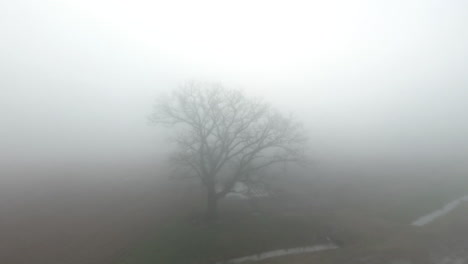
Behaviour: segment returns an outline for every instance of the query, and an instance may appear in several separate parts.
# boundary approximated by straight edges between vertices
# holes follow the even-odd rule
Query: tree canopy
[[[151,117],[153,122],[179,128],[174,139],[177,145],[177,150],[172,159],[179,168],[185,168],[201,180],[206,188],[208,195],[208,218],[216,218],[216,201],[231,191],[237,182],[248,183],[254,181],[255,172],[277,163],[288,162],[298,162],[304,160],[304,148],[306,139],[301,125],[292,118],[284,116],[260,99],[247,97],[241,90],[226,88],[219,84],[205,84],[190,82],[181,86],[170,94],[160,99],[155,106],[155,110]]]

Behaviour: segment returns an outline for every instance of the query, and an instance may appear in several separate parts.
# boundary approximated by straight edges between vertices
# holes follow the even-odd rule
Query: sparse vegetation
[[[287,217],[279,215],[234,215],[222,218],[226,221],[220,221],[215,225],[197,225],[178,221],[160,227],[153,239],[145,242],[143,246],[131,252],[121,264],[143,264],[162,263],[185,264],[210,263],[242,256],[250,255],[275,249],[281,249],[285,247],[304,246],[326,241],[324,236],[316,236],[323,230],[313,218],[297,217]]]
[[[175,221],[161,227],[151,240],[145,242],[135,250],[131,251],[121,264],[180,263],[214,263],[218,261],[278,249],[302,246],[325,242],[328,237],[343,247],[339,250],[293,256],[282,257],[258,262],[262,264],[304,264],[313,263],[330,264],[351,263],[386,263],[390,261],[408,260],[416,264],[427,264],[438,256],[438,239],[442,236],[446,241],[450,233],[463,231],[463,214],[455,213],[457,221],[456,229],[450,231],[450,226],[439,221],[429,227],[417,228],[410,226],[410,222],[422,214],[419,210],[411,211],[412,205],[423,202],[434,209],[448,201],[444,199],[459,195],[439,189],[429,182],[411,186],[412,195],[400,195],[398,186],[382,189],[382,185],[371,188],[367,185],[359,187],[355,185],[342,194],[345,200],[334,201],[332,190],[337,182],[331,182],[317,186],[309,178],[291,184],[283,186],[287,191],[282,197],[270,198],[262,201],[262,215],[253,215],[239,202],[232,202],[224,207],[223,217],[216,226],[207,226],[201,222],[195,223],[184,220]],[[331,203],[323,205],[321,200],[313,200],[316,189],[322,189],[321,193]],[[463,186],[467,182],[461,181],[457,184]],[[385,192],[388,196],[378,196]]]

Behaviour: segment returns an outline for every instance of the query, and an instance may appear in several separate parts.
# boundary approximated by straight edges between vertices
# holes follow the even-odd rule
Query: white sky
[[[242,88],[253,94],[262,96],[284,110],[295,114],[304,121],[311,132],[311,143],[317,154],[368,158],[396,156],[402,158],[420,156],[447,157],[466,154],[467,113],[468,55],[468,2],[461,0],[416,0],[394,1],[375,0],[319,1],[226,1],[138,0],[134,1],[86,0],[0,1],[0,78],[1,160],[12,161],[47,159],[123,157],[142,157],[160,151],[165,142],[159,139],[157,130],[148,126],[145,119],[156,96],[188,79],[223,82],[228,85]]]

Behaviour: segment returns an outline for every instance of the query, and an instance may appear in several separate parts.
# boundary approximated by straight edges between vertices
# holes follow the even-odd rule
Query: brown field
[[[165,220],[172,212],[176,213],[184,210],[177,210],[178,202],[174,200],[169,201],[169,195],[182,192],[173,190],[154,166],[141,165],[115,169],[111,166],[84,166],[79,169],[53,168],[43,168],[35,169],[27,168],[10,170],[2,180],[0,195],[0,234],[0,263],[30,264],[28,263],[95,264],[114,263],[127,249],[145,237],[157,223]]]
[[[71,170],[66,167],[9,169],[2,180],[0,198],[0,263],[27,264],[31,263],[70,264],[115,264],[120,262],[128,252],[156,235],[158,227],[176,219],[194,220],[190,216],[200,211],[200,200],[196,185],[168,180],[157,166],[145,164],[114,165],[89,165]],[[265,202],[261,205],[270,210],[276,210],[285,215],[292,215],[316,221],[317,233],[330,235],[342,244],[343,249],[319,253],[280,258],[263,262],[271,264],[334,263],[382,263],[408,260],[412,263],[433,263],[446,257],[468,256],[464,246],[468,245],[468,206],[461,207],[443,219],[434,222],[427,227],[417,228],[409,226],[410,221],[431,207],[435,209],[450,197],[459,194],[439,195],[441,198],[422,205],[413,212],[414,206],[410,201],[418,200],[413,192],[425,193],[439,180],[435,178],[422,184],[391,184],[402,179],[377,180],[365,178],[299,178],[280,185],[280,196],[273,203]]]

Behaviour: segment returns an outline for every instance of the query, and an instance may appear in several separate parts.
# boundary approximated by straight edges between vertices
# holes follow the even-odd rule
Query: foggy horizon
[[[0,2],[0,168],[0,263],[121,264],[232,264],[256,262],[282,264],[468,264],[468,161],[468,0],[399,0],[288,0],[240,0],[236,1],[188,0],[8,0]]]
[[[219,82],[229,87],[241,88],[249,94],[263,97],[286,113],[292,113],[305,124],[311,134],[311,145],[318,159],[322,155],[352,157],[358,160],[386,158],[445,160],[466,155],[466,106],[464,101],[468,79],[465,75],[468,38],[463,1],[404,1],[306,2],[294,1],[286,7],[278,3],[254,2],[247,10],[245,2],[226,4],[204,1],[188,3],[175,1],[171,3],[139,1],[133,3],[100,1],[32,1],[12,2],[1,3],[3,12],[0,25],[3,37],[1,48],[3,134],[1,141],[4,162],[31,161],[59,162],[63,160],[147,157],[153,157],[168,144],[158,138],[158,129],[148,125],[146,118],[151,111],[155,98],[189,80]]]
[[[191,8],[179,9],[177,1],[169,3],[141,1],[133,3],[98,1],[31,1],[13,2],[3,3],[0,29],[3,33],[1,48],[3,134],[1,141],[5,162],[36,160],[58,162],[62,159],[106,159],[110,156],[149,157],[168,144],[158,139],[158,130],[148,125],[146,120],[156,97],[188,80],[219,82],[229,87],[241,88],[249,94],[263,97],[287,113],[292,113],[305,123],[311,134],[311,145],[316,155],[349,156],[357,159],[401,157],[405,159],[456,159],[466,154],[466,108],[464,100],[468,78],[465,73],[468,39],[462,1],[406,1],[380,2],[359,1],[354,3],[341,1],[304,3],[296,1],[284,8],[280,3],[257,2],[247,9],[242,1],[235,4],[224,4],[207,1],[185,5]]]

